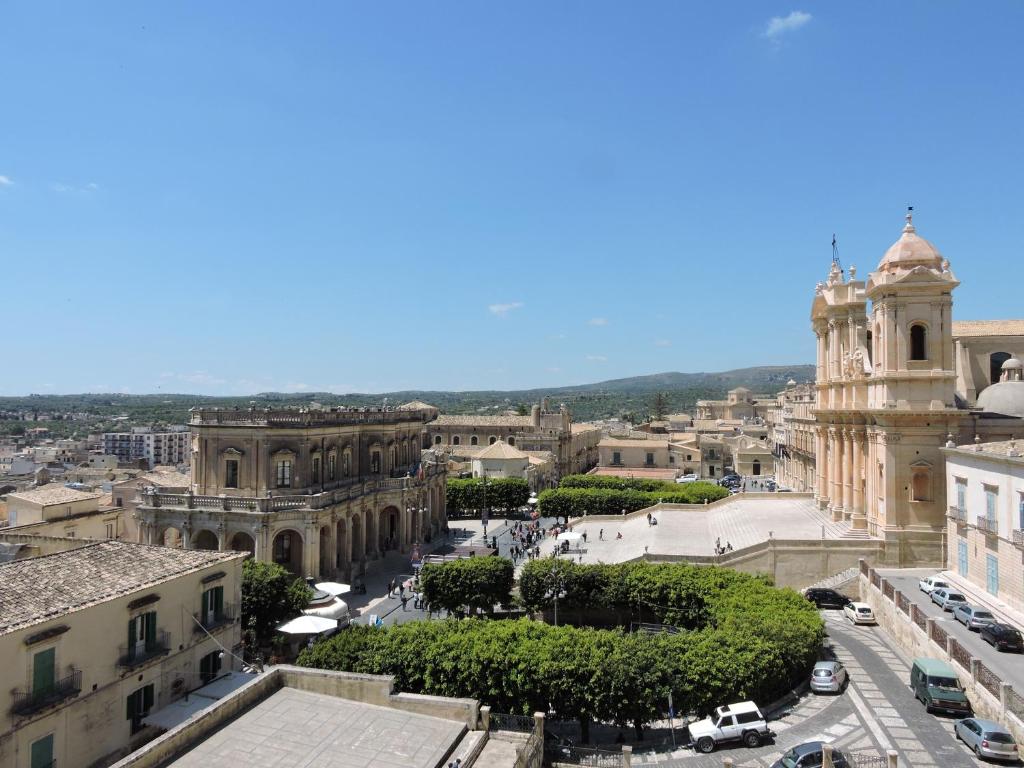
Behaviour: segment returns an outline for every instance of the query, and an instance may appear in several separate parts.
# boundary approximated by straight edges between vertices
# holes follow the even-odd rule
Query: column
[[[830,494],[832,515],[834,520],[841,519],[842,511],[843,487],[843,476],[842,469],[844,460],[841,430],[833,427],[830,431],[832,447],[832,455],[830,465],[830,474],[832,482]]]
[[[338,547],[337,524],[336,514],[332,514],[330,520],[330,529],[328,545],[329,549],[327,560],[330,565],[329,569],[332,575],[337,573],[337,551]]]
[[[858,430],[854,435],[853,448],[853,508],[851,518],[851,528],[862,530],[866,528],[866,520],[864,502],[864,463],[865,435],[863,431]]]
[[[823,448],[821,459],[822,476],[824,488],[822,495],[821,509],[826,509],[832,501],[832,462],[834,455],[834,449],[833,428],[829,427],[822,427],[822,444]]]
[[[826,452],[826,444],[824,428],[818,426],[815,430],[815,454],[816,496],[819,506],[823,506],[827,501]]]
[[[815,331],[817,356],[816,365],[816,378],[817,382],[821,382],[825,380],[826,376],[826,346],[824,334],[822,329],[816,327]]]
[[[853,463],[853,442],[852,431],[849,427],[843,430],[843,439],[844,445],[843,454],[844,458],[843,467],[843,507],[844,519],[850,519],[853,505],[852,496],[854,480]]]
[[[319,577],[319,529],[313,523],[308,523],[304,526],[303,533],[304,540],[303,553],[303,567],[304,573],[298,575],[302,577],[310,576]]]

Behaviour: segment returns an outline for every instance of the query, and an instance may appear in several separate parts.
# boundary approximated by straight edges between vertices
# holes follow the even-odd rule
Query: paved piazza
[[[229,723],[170,764],[178,768],[223,768],[313,765],[323,768],[354,768],[368,766],[387,768],[434,768],[458,739],[466,726],[460,723],[288,688],[282,688]]]
[[[770,534],[776,538],[802,540],[841,537],[848,529],[848,523],[833,523],[829,516],[819,511],[811,498],[804,496],[790,496],[783,494],[784,498],[774,499],[733,497],[730,503],[705,509],[666,509],[655,515],[659,524],[650,527],[644,515],[622,520],[582,521],[572,527],[574,531],[587,533],[587,542],[571,550],[575,559],[583,554],[583,562],[623,562],[641,557],[646,553],[669,555],[713,555],[716,539],[720,538],[722,547],[730,542],[735,550],[764,542]],[[547,540],[542,544],[541,555],[548,555],[553,547],[553,541]],[[600,529],[604,530],[603,540],[598,539]],[[618,532],[622,533],[622,539],[615,538]]]

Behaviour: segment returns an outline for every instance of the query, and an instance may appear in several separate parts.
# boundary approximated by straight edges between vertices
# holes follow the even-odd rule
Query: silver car
[[[955,735],[963,741],[968,748],[972,749],[979,758],[985,758],[1011,761],[1016,762],[1018,758],[1017,746],[1013,737],[1004,727],[997,723],[991,721],[975,718],[966,718],[955,722]]]
[[[964,604],[956,606],[953,611],[953,615],[955,619],[963,624],[970,630],[979,631],[983,626],[994,623],[996,620],[995,616],[988,610]]]
[[[943,588],[938,588],[933,590],[930,594],[931,601],[938,605],[944,611],[951,611],[959,605],[967,603],[966,597],[962,594],[951,589]]]
[[[838,693],[842,691],[848,679],[848,674],[842,664],[836,661],[820,661],[815,664],[812,672],[810,682],[810,689],[815,692],[831,692]]]

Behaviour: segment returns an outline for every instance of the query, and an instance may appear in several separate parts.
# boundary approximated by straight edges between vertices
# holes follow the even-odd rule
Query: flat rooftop
[[[284,686],[197,744],[189,751],[163,765],[178,768],[283,768],[293,766],[316,766],[320,768],[435,768],[456,744],[465,728],[463,723],[291,688]]]

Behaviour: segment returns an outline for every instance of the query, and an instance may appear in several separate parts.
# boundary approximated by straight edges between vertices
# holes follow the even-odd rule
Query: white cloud
[[[590,354],[586,356],[586,360],[593,362],[606,362],[608,358],[603,355],[596,355]]]
[[[13,186],[14,182],[11,178],[5,175],[0,175],[0,187]]]
[[[51,190],[59,194],[89,194],[99,190],[99,185],[94,182],[89,182],[82,186],[78,186],[62,182],[53,182],[50,186]]]
[[[659,339],[654,341],[654,345],[660,347],[671,347],[673,343],[669,340],[665,339]]]
[[[608,326],[608,319],[601,317],[596,317],[589,320],[588,324],[592,326]]]
[[[767,24],[762,36],[772,41],[778,41],[781,36],[794,31],[804,26],[812,20],[811,14],[801,11],[793,11],[786,16],[782,17],[772,17]]]
[[[511,302],[507,303],[498,303],[489,305],[488,310],[493,314],[499,316],[504,316],[509,312],[524,306],[523,302]]]

